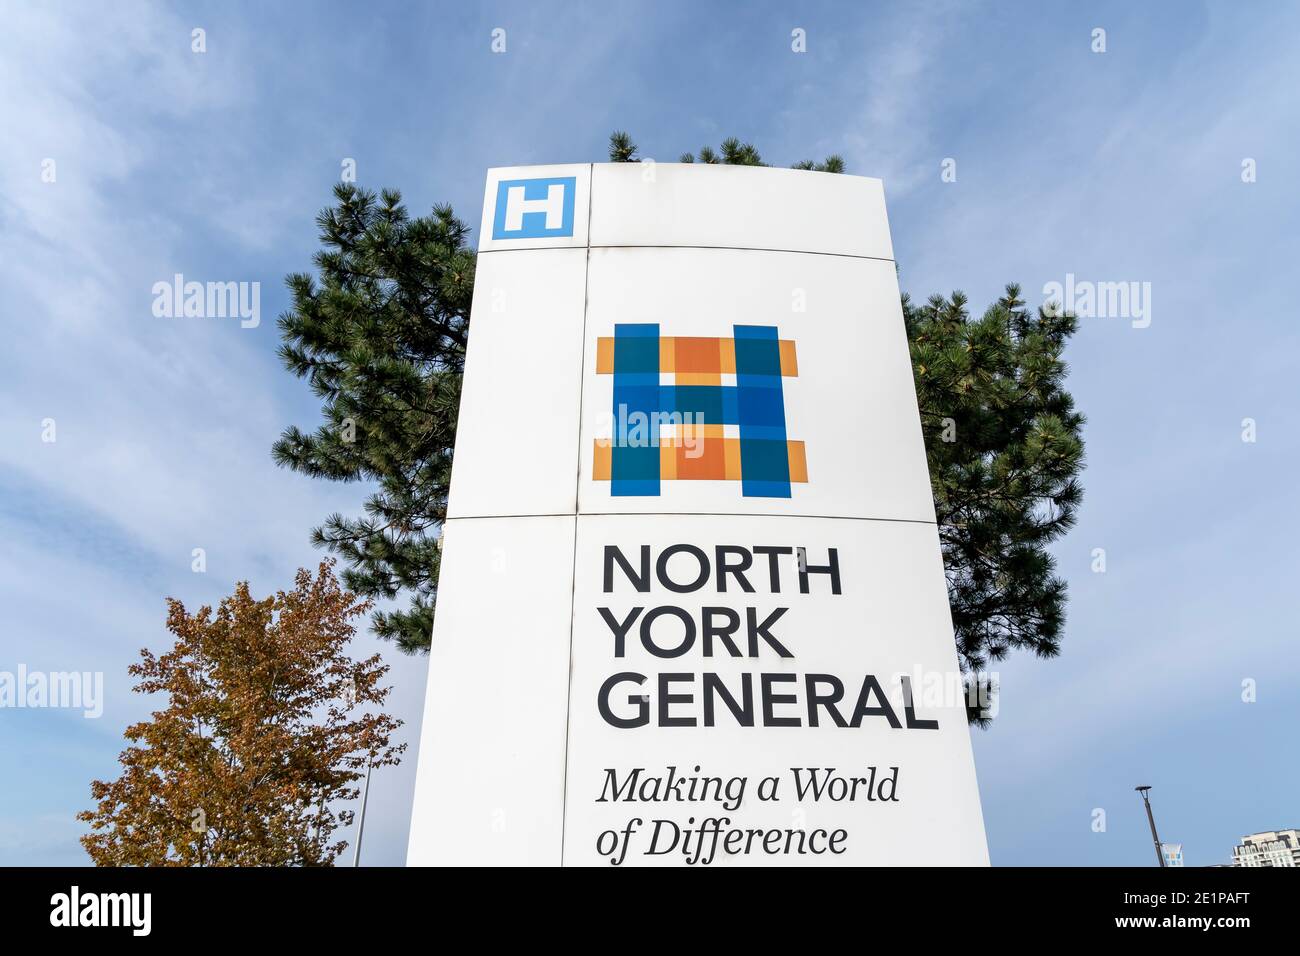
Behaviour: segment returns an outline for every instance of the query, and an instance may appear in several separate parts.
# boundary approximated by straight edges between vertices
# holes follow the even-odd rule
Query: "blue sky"
[[[696,4],[659,1],[603,4],[187,4],[183,9],[81,4],[10,5],[0,40],[0,304],[6,342],[0,360],[0,669],[104,671],[105,713],[96,721],[67,710],[0,710],[0,863],[85,863],[73,814],[90,806],[89,780],[114,775],[123,728],[149,711],[124,672],[142,646],[164,646],[164,596],[213,603],[243,577],[260,593],[288,584],[296,567],[317,562],[307,531],[330,511],[355,512],[364,488],[324,485],[275,468],[268,449],[285,424],[314,425],[318,406],[275,358],[284,273],[310,268],[317,213],[349,156],[363,185],[400,187],[413,212],[445,200],[476,226],[487,166],[603,159],[608,132],[624,128],[660,162],[732,135],[754,142],[774,164],[841,153],[850,172],[884,179],[902,287],[916,298],[962,288],[980,309],[1013,280],[1039,305],[1044,284],[1066,280],[1151,282],[1150,326],[1119,317],[1087,318],[1068,352],[1076,401],[1088,416],[1086,494],[1077,528],[1055,549],[1072,595],[1061,657],[1003,664],[1001,714],[973,739],[993,863],[1149,865],[1152,851],[1134,784],[1149,783],[1163,839],[1183,843],[1189,866],[1223,862],[1242,833],[1300,825],[1300,768],[1293,756],[1300,701],[1293,595],[1300,332],[1289,311],[1300,181],[1300,7],[1231,4]],[[388,653],[411,760],[374,778],[364,862],[404,860],[425,661]],[[192,279],[261,282],[261,324],[153,317],[151,286],[179,272]],[[506,29],[507,53],[489,52],[493,28]],[[807,30],[807,53],[790,52],[793,28]],[[190,52],[193,28],[206,29],[207,53]],[[207,573],[191,572],[193,548],[207,550]],[[1242,160],[1256,160],[1257,182],[1242,182]],[[1256,420],[1257,441],[1242,442],[1242,419]],[[1106,549],[1106,573],[1092,572],[1093,549]],[[45,418],[56,420],[57,442],[40,440]],[[1091,52],[1096,27],[1106,30],[1106,53]],[[956,182],[940,179],[944,159],[956,160]],[[43,160],[55,159],[56,182],[42,182]],[[1242,701],[1242,681],[1256,681],[1257,701]]]

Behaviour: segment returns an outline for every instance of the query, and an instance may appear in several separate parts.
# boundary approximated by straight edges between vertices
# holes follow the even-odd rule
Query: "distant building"
[[[1244,836],[1240,845],[1233,847],[1233,865],[1240,867],[1300,867],[1300,831],[1293,829],[1275,831],[1267,831]]]
[[[1167,867],[1185,867],[1181,843],[1177,844],[1161,843],[1161,853]]]

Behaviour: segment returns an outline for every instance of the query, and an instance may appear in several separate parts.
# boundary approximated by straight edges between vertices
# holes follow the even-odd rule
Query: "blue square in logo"
[[[492,236],[494,240],[513,239],[573,237],[574,231],[574,217],[576,177],[560,177],[516,180],[503,180],[498,183]]]

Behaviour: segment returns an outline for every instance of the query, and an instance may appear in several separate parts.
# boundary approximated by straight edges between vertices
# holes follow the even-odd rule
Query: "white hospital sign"
[[[649,182],[634,163],[492,169],[488,178],[408,855],[410,864],[673,865],[988,864],[964,698],[926,690],[961,683],[882,189],[877,179],[768,168],[660,164]]]

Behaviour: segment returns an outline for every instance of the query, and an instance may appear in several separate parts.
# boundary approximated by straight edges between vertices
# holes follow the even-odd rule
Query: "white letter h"
[[[546,230],[563,228],[564,202],[564,184],[556,183],[548,186],[547,198],[543,199],[526,200],[524,186],[508,186],[504,225],[506,231],[520,231],[523,227],[523,216],[527,213],[545,212],[546,218]]]

